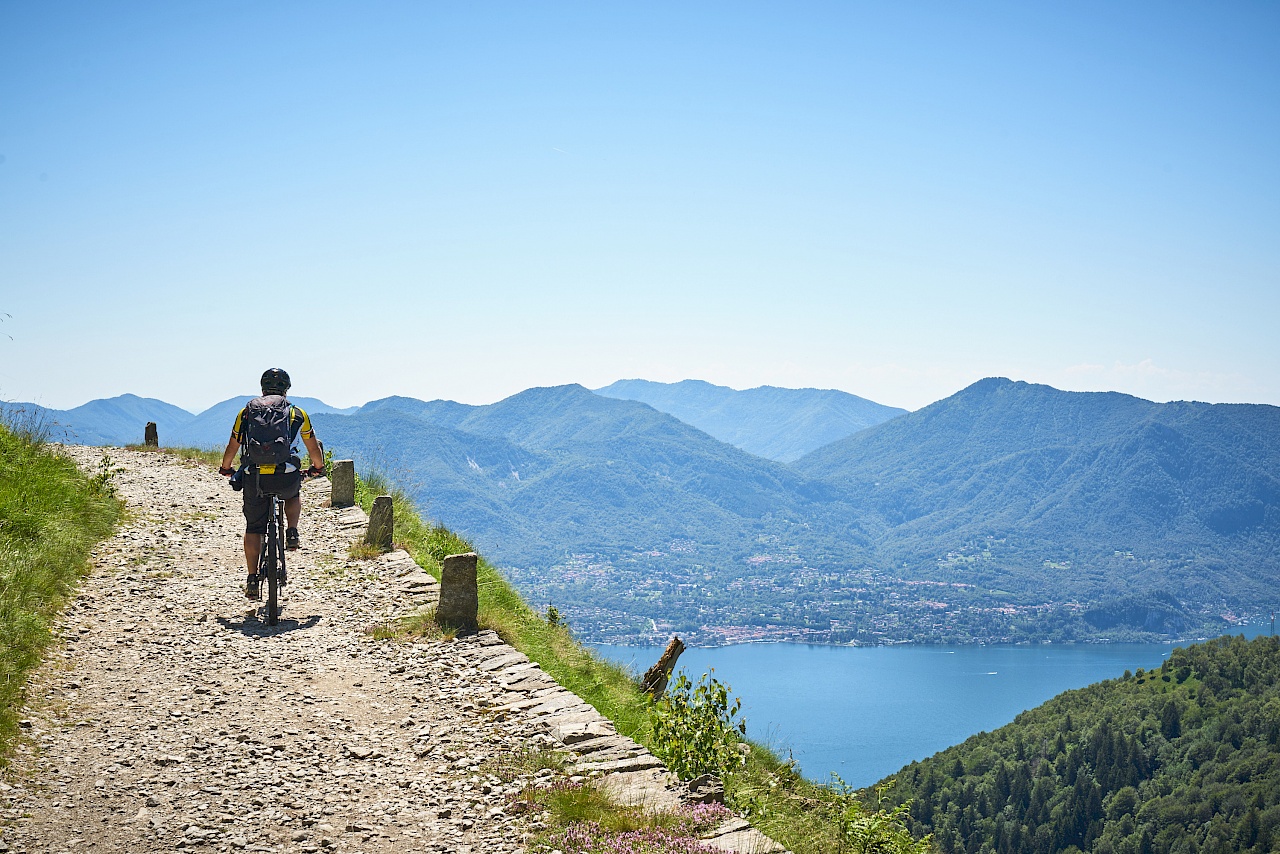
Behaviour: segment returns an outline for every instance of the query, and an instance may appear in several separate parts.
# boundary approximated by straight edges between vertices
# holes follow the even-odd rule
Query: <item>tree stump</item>
[[[355,504],[355,481],[354,462],[350,460],[335,460],[330,471],[331,495],[331,507],[349,507]]]
[[[645,674],[641,681],[641,689],[655,698],[662,696],[679,657],[685,649],[685,645],[677,636],[673,636],[659,660]]]
[[[144,443],[146,447],[159,448],[158,434],[158,430],[156,422],[148,422],[145,427],[144,434]]]
[[[365,538],[365,543],[385,550],[392,549],[394,524],[392,497],[387,495],[375,497],[370,516]]]
[[[467,632],[475,632],[478,626],[478,611],[477,554],[473,552],[446,556],[443,561],[439,602],[436,613],[436,622],[443,627],[455,628]]]

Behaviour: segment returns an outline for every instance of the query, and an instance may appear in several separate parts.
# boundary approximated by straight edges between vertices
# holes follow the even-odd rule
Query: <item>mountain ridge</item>
[[[778,464],[752,457],[642,403],[600,398],[579,385],[529,389],[497,403],[473,409],[462,418],[445,417],[444,423],[431,421],[431,411],[415,417],[401,410],[385,416],[385,408],[343,417],[316,417],[317,428],[350,448],[370,444],[358,431],[375,434],[376,454],[356,453],[362,463],[373,463],[376,456],[399,472],[414,467],[408,460],[446,453],[452,458],[444,466],[451,484],[469,480],[488,501],[507,501],[514,510],[541,504],[542,529],[582,538],[564,529],[581,521],[594,507],[575,507],[575,496],[590,483],[593,504],[661,520],[681,537],[696,533],[704,539],[715,539],[704,523],[708,515],[737,528],[733,517],[754,518],[779,506],[771,497],[802,487],[797,477]],[[484,541],[486,550],[511,560],[510,545],[447,509],[437,511],[448,525]],[[683,500],[689,518],[677,526],[663,504]],[[632,543],[602,535],[594,543],[613,549],[628,548]],[[436,448],[428,454],[419,453],[424,444]],[[410,433],[417,437],[409,444],[401,439]],[[698,461],[670,453],[674,448]],[[637,549],[657,544],[635,542]],[[452,445],[440,438],[447,432]]]
[[[688,379],[677,383],[660,383],[637,379],[625,379],[593,391],[601,396],[640,401],[696,427],[719,439],[756,455],[781,462],[791,462],[808,452],[838,439],[902,414],[908,410],[887,406],[838,390],[805,388],[797,389],[763,386],[741,391],[699,380]]]

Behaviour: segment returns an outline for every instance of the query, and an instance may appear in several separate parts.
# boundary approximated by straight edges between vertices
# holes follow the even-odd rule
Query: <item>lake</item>
[[[693,681],[709,669],[741,699],[749,737],[797,760],[806,778],[826,783],[834,771],[850,784],[861,788],[971,736],[1007,724],[1018,714],[1066,690],[1121,676],[1125,670],[1157,668],[1177,644],[843,647],[795,644],[749,644],[685,651],[678,664]],[[601,655],[641,673],[658,660],[663,648],[591,644]],[[1269,625],[1239,631],[1248,638],[1269,632]]]

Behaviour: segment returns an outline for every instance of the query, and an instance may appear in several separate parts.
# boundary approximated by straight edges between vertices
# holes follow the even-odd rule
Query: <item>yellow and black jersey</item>
[[[296,443],[299,436],[306,438],[314,437],[314,432],[308,414],[300,407],[290,404],[291,408],[290,419],[290,444]],[[242,408],[235,419],[231,436],[243,447],[245,439],[245,429],[243,424],[246,408]],[[272,474],[276,472],[276,466],[268,464],[257,467],[260,474]],[[248,461],[244,458],[242,448],[241,465]]]

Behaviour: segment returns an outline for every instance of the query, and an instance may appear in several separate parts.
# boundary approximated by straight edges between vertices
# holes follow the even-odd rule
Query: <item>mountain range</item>
[[[209,448],[226,444],[235,416],[251,397],[241,396],[222,401],[196,415],[186,410],[157,399],[125,394],[112,398],[94,400],[69,410],[58,410],[27,402],[0,402],[0,414],[8,418],[42,424],[53,440],[89,445],[120,446],[143,443],[146,423],[155,421],[162,444],[173,447]],[[300,397],[292,399],[310,413],[353,413],[357,407],[342,409],[330,406],[315,398]]]
[[[774,638],[841,642],[1131,639],[1215,633],[1227,622],[1277,606],[1280,575],[1280,408],[1260,405],[1157,404],[1120,394],[1075,393],[1002,379],[987,379],[923,409],[883,419],[887,406],[870,412],[881,421],[813,448],[822,437],[846,430],[855,397],[809,390],[733,391],[703,383],[658,384],[627,380],[593,393],[580,386],[532,389],[485,407],[393,396],[344,411],[301,398],[328,447],[365,470],[382,470],[430,516],[471,538],[536,603],[555,603],[585,639],[662,640],[672,630],[699,644]],[[220,445],[242,400],[227,401],[185,421],[159,400],[95,401],[103,417],[71,422],[84,435],[112,437],[130,417],[174,419],[160,434],[164,444]],[[812,448],[788,463],[744,451],[748,447],[787,457]],[[821,413],[778,425],[787,413]],[[712,411],[690,414],[700,399]],[[625,398],[644,394],[657,405]]]
[[[531,389],[489,406],[467,407],[446,402],[425,403],[402,398],[371,402],[352,416],[317,416],[312,419],[325,442],[354,455],[361,467],[381,469],[414,496],[430,516],[475,539],[501,563],[546,566],[570,552],[614,555],[665,549],[674,541],[686,541],[722,557],[743,557],[768,515],[789,513],[800,516],[813,498],[831,493],[824,485],[807,481],[781,465],[749,455],[645,404],[601,397],[578,385]]]
[[[783,462],[791,462],[814,450],[862,430],[906,413],[904,409],[886,406],[839,390],[793,389],[765,386],[741,391],[696,380],[687,380],[676,383],[661,383],[629,378],[594,391],[601,396],[643,402],[701,430],[722,441],[761,457]]]
[[[1137,592],[1124,567],[1161,566],[1159,588],[1187,601],[1249,590],[1260,597],[1276,575],[1275,549],[1280,523],[1280,408],[1259,405],[1159,404],[1116,393],[1074,393],[1003,379],[986,379],[934,404],[828,445],[796,461],[794,470],[838,487],[866,519],[875,519],[881,556],[894,565],[909,563],[924,577],[1017,589],[1044,584],[1091,601],[1115,589]]]

